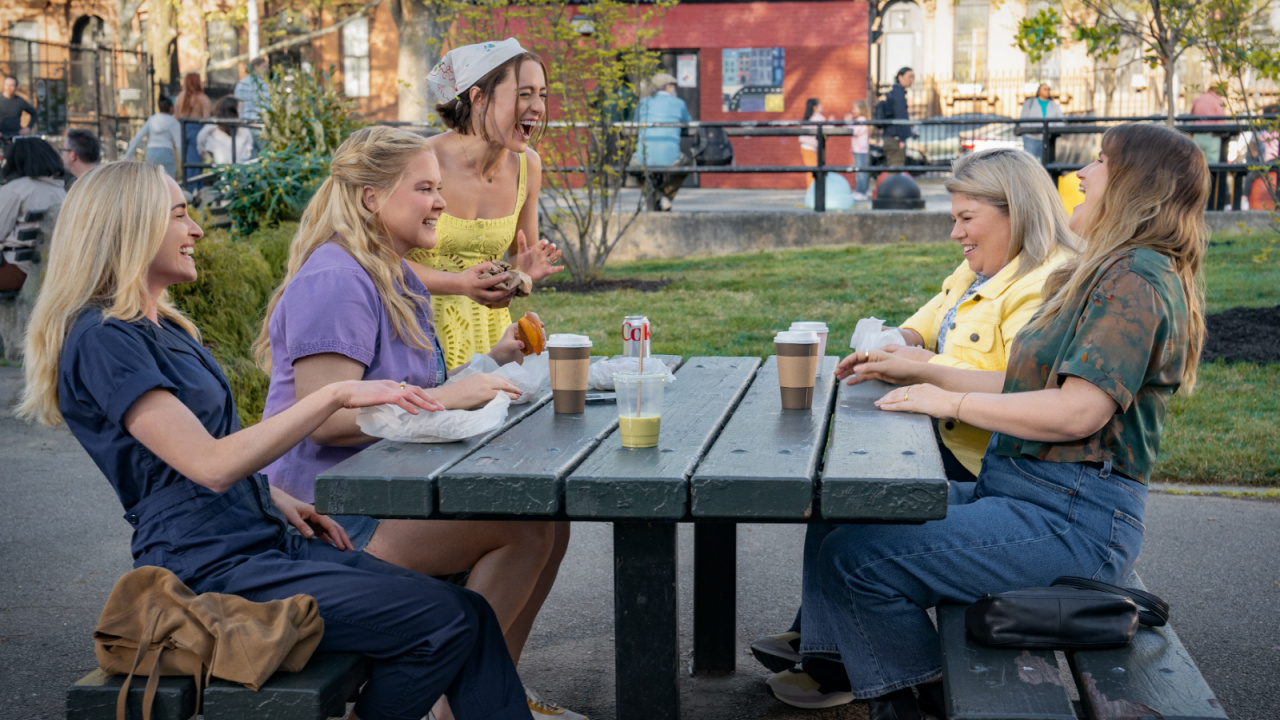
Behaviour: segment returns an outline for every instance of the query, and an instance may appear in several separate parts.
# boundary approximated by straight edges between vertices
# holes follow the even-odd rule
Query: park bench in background
[[[1054,651],[998,649],[980,645],[965,632],[964,605],[939,606],[937,614],[942,653],[948,716],[950,720],[1198,720],[1227,720],[1224,711],[1170,625],[1159,628],[1140,626],[1134,640],[1123,648],[1064,653],[1080,697],[1079,706],[1072,702]],[[1145,589],[1137,575],[1132,573],[1122,585]]]

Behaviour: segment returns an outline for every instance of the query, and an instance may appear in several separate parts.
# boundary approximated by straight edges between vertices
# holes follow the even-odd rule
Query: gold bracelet
[[[953,419],[958,422],[962,422],[960,419],[960,410],[964,400],[970,392],[965,392],[961,397],[957,405],[957,410]]]

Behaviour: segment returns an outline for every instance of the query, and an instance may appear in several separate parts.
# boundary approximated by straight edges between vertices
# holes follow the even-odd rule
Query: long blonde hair
[[[253,346],[256,363],[266,372],[271,372],[269,325],[272,314],[287,287],[316,249],[331,241],[343,247],[369,275],[390,317],[395,335],[405,343],[421,349],[434,347],[416,318],[419,307],[430,308],[426,298],[406,290],[402,261],[383,239],[385,232],[378,214],[367,209],[362,200],[364,187],[372,187],[383,202],[401,181],[411,160],[420,152],[432,152],[425,138],[407,131],[381,126],[372,126],[356,131],[336,151],[331,162],[330,174],[308,204],[291,244],[286,275],[270,299],[260,333]]]
[[[1131,123],[1110,128],[1102,139],[1101,152],[1106,156],[1107,180],[1101,198],[1090,214],[1082,233],[1087,243],[1080,257],[1051,274],[1043,289],[1046,302],[1040,314],[1028,326],[1042,329],[1062,311],[1075,306],[1081,293],[1086,292],[1096,274],[1115,253],[1134,248],[1147,248],[1170,258],[1180,281],[1188,309],[1187,354],[1182,376],[1182,390],[1193,390],[1205,336],[1202,262],[1207,251],[1208,231],[1203,218],[1209,190],[1209,173],[1204,155],[1188,136],[1160,125]]]
[[[953,163],[952,176],[944,185],[949,193],[963,195],[995,207],[1010,219],[1010,243],[1006,263],[1018,262],[1013,278],[1017,279],[1039,267],[1059,251],[1065,251],[1073,256],[1079,252],[1080,240],[1069,228],[1069,221],[1056,189],[1046,172],[1030,154],[1018,149],[997,148],[962,157]]]
[[[62,350],[73,323],[87,306],[100,307],[104,318],[135,322],[154,301],[159,315],[172,321],[198,340],[198,330],[169,300],[167,290],[155,299],[147,288],[147,273],[162,244],[168,227],[171,200],[163,169],[149,163],[125,162],[100,165],[79,179],[67,196],[49,245],[45,279],[28,324],[24,359],[26,383],[18,416],[53,426],[64,421],[59,408],[57,377]]]

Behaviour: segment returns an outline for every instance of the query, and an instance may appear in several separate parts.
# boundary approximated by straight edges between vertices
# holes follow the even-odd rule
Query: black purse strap
[[[1061,576],[1053,581],[1052,586],[1065,586],[1098,591],[1128,597],[1139,607],[1139,620],[1141,624],[1154,627],[1160,627],[1167,624],[1170,610],[1169,604],[1157,596],[1135,588],[1122,587],[1103,582],[1076,576]]]

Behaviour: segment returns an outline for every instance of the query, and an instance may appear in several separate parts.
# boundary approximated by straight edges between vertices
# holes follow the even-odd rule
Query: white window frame
[[[342,28],[343,77],[344,93],[347,97],[370,97],[370,23],[368,17],[361,17],[350,22]]]

